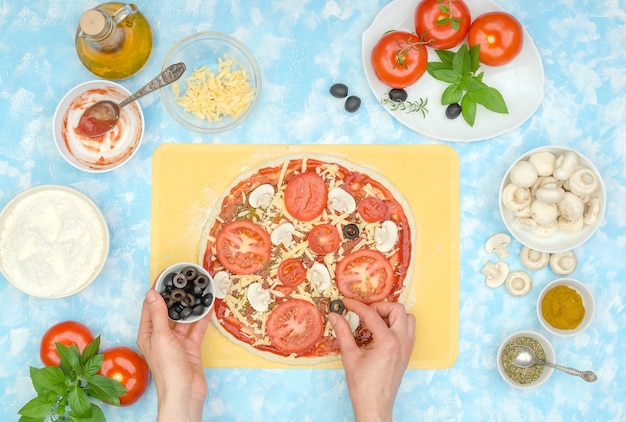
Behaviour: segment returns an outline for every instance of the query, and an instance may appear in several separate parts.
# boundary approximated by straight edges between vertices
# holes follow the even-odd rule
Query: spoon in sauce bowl
[[[109,100],[105,100],[97,102],[85,110],[78,123],[76,130],[79,134],[88,137],[97,137],[111,130],[116,124],[120,115],[121,108],[141,97],[149,93],[166,86],[179,79],[186,69],[185,64],[181,62],[172,65],[162,71],[159,75],[133,94],[118,104]]]
[[[523,368],[527,368],[535,364],[548,366],[569,374],[581,377],[583,379],[588,382],[593,382],[597,380],[597,377],[595,373],[591,371],[583,371],[550,363],[538,358],[532,348],[524,345],[516,345],[519,349],[519,353],[512,362],[517,366]]]

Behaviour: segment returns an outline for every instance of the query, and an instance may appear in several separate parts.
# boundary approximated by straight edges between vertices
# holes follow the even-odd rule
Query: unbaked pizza
[[[212,320],[220,332],[252,353],[274,361],[291,364],[314,364],[339,358],[339,346],[327,317],[331,310],[345,313],[358,343],[362,345],[371,340],[371,334],[355,313],[345,312],[340,299],[347,297],[370,303],[381,301],[405,302],[412,271],[415,228],[409,205],[402,195],[387,179],[368,168],[331,157],[306,155],[286,157],[260,166],[240,176],[224,192],[206,221],[200,243],[200,261],[213,277],[216,295]]]

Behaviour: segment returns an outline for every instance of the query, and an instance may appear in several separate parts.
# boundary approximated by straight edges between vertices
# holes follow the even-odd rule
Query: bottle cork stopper
[[[82,15],[80,19],[79,24],[81,28],[84,33],[91,36],[95,36],[99,34],[104,30],[106,26],[106,22],[105,17],[100,11],[92,9],[87,11]]]

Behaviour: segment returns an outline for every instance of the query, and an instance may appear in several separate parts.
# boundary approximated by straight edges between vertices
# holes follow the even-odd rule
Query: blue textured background
[[[626,2],[622,0],[558,0],[547,2],[499,0],[499,5],[517,16],[535,41],[545,68],[545,99],[538,110],[522,127],[490,140],[464,144],[452,143],[461,160],[461,289],[459,359],[447,370],[407,371],[395,407],[395,420],[624,421],[626,389],[626,336],[618,334],[625,325],[624,298],[626,292],[624,246],[626,242],[624,136],[626,128]],[[122,168],[100,176],[77,171],[63,160],[52,143],[51,122],[57,102],[74,85],[94,78],[80,63],[74,51],[74,35],[81,12],[99,3],[91,1],[1,1],[0,13],[0,208],[21,191],[42,184],[65,184],[87,194],[103,211],[111,232],[110,256],[102,273],[89,289],[63,300],[44,300],[26,296],[0,278],[0,421],[17,420],[16,411],[34,395],[28,375],[28,365],[40,366],[37,344],[48,326],[66,319],[81,320],[103,336],[103,346],[134,345],[142,297],[148,285],[149,261],[151,157],[155,148],[162,143],[439,143],[400,126],[377,102],[366,82],[361,64],[361,35],[387,0],[168,1],[162,0],[136,2],[154,28],[154,49],[147,67],[121,84],[133,91],[157,74],[166,51],[180,38],[199,31],[212,30],[230,33],[244,42],[255,53],[263,74],[263,92],[256,110],[245,125],[219,136],[191,133],[177,125],[162,108],[158,94],[140,99],[146,118],[146,136],[136,156]],[[490,257],[481,248],[488,235],[505,229],[498,212],[497,188],[508,165],[524,152],[546,144],[574,147],[593,161],[606,182],[608,205],[602,226],[592,239],[575,250],[580,263],[573,277],[585,281],[595,295],[597,312],[590,328],[575,338],[559,338],[542,331],[534,311],[540,287],[556,277],[548,269],[534,273],[535,286],[528,296],[514,299],[502,289],[487,289],[479,270]],[[206,369],[209,388],[204,418],[228,421],[347,421],[353,418],[342,370],[262,370]],[[559,363],[593,369],[600,379],[592,385],[558,372],[543,386],[533,391],[512,390],[500,377],[495,366],[496,350],[504,337],[520,329],[536,329],[552,340]],[[149,421],[156,416],[156,394],[152,384],[144,398],[128,408],[104,407],[110,421]],[[343,112],[342,103],[328,95],[329,85],[340,80],[364,100],[361,109],[353,115]],[[519,269],[519,244],[514,241],[507,263]]]

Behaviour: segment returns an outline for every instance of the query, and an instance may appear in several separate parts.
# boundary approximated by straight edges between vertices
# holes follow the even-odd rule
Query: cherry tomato
[[[327,204],[328,198],[328,189],[323,179],[317,174],[313,172],[305,172],[294,176],[289,180],[285,189],[284,196],[285,206],[288,213],[299,220],[304,221],[310,221],[321,215]]]
[[[281,303],[273,309],[268,317],[267,324],[267,333],[274,347],[287,354],[305,352],[317,343],[323,335],[324,327],[321,314],[317,307],[312,303],[308,301],[300,299],[291,299]]]
[[[361,249],[349,254],[338,263],[336,269],[336,281],[338,289],[344,296],[358,300],[364,303],[371,303],[383,300],[389,295],[393,286],[393,270],[391,264],[383,254],[375,250]]]
[[[380,221],[384,219],[386,215],[388,210],[386,205],[381,199],[374,197],[366,197],[360,201],[358,205],[357,210],[363,220],[368,223],[372,223]]]
[[[340,234],[335,226],[331,224],[321,224],[312,228],[308,235],[307,239],[309,243],[309,247],[316,255],[324,255],[335,252],[338,249],[341,242]]]
[[[146,390],[149,383],[150,372],[147,364],[142,356],[130,348],[123,346],[119,346],[103,351],[104,359],[99,373],[105,376],[113,379],[125,386],[128,391],[120,397],[120,405],[124,406],[132,404],[136,402]]]
[[[66,321],[57,324],[49,328],[43,336],[40,345],[40,358],[44,365],[49,366],[58,366],[60,362],[60,358],[56,349],[55,343],[60,343],[66,346],[70,346],[75,343],[81,353],[88,344],[95,339],[88,327],[76,321]]]
[[[245,275],[256,273],[265,267],[269,262],[271,250],[271,244],[270,237],[264,229],[255,223],[245,220],[235,220],[225,225],[218,234],[216,238],[216,252],[219,262],[228,270],[236,274]]]
[[[404,88],[413,84],[424,74],[427,68],[428,61],[428,57],[426,49],[423,44],[416,35],[402,31],[394,31],[385,34],[374,47],[371,54],[371,62],[373,70],[377,78],[383,83],[393,88]]]
[[[414,20],[417,34],[422,37],[423,41],[429,42],[428,46],[438,49],[448,49],[456,46],[464,40],[470,26],[471,20],[470,10],[463,0],[421,0],[415,11]]]
[[[301,284],[306,278],[306,270],[302,261],[296,258],[288,258],[280,263],[278,269],[278,277],[281,282],[285,285],[294,288]]]
[[[521,52],[523,44],[523,30],[521,25],[517,19],[511,15],[505,12],[490,12],[478,16],[471,25],[468,34],[468,43],[470,47],[480,43],[479,58],[480,62],[492,66],[499,66],[510,62]]]

